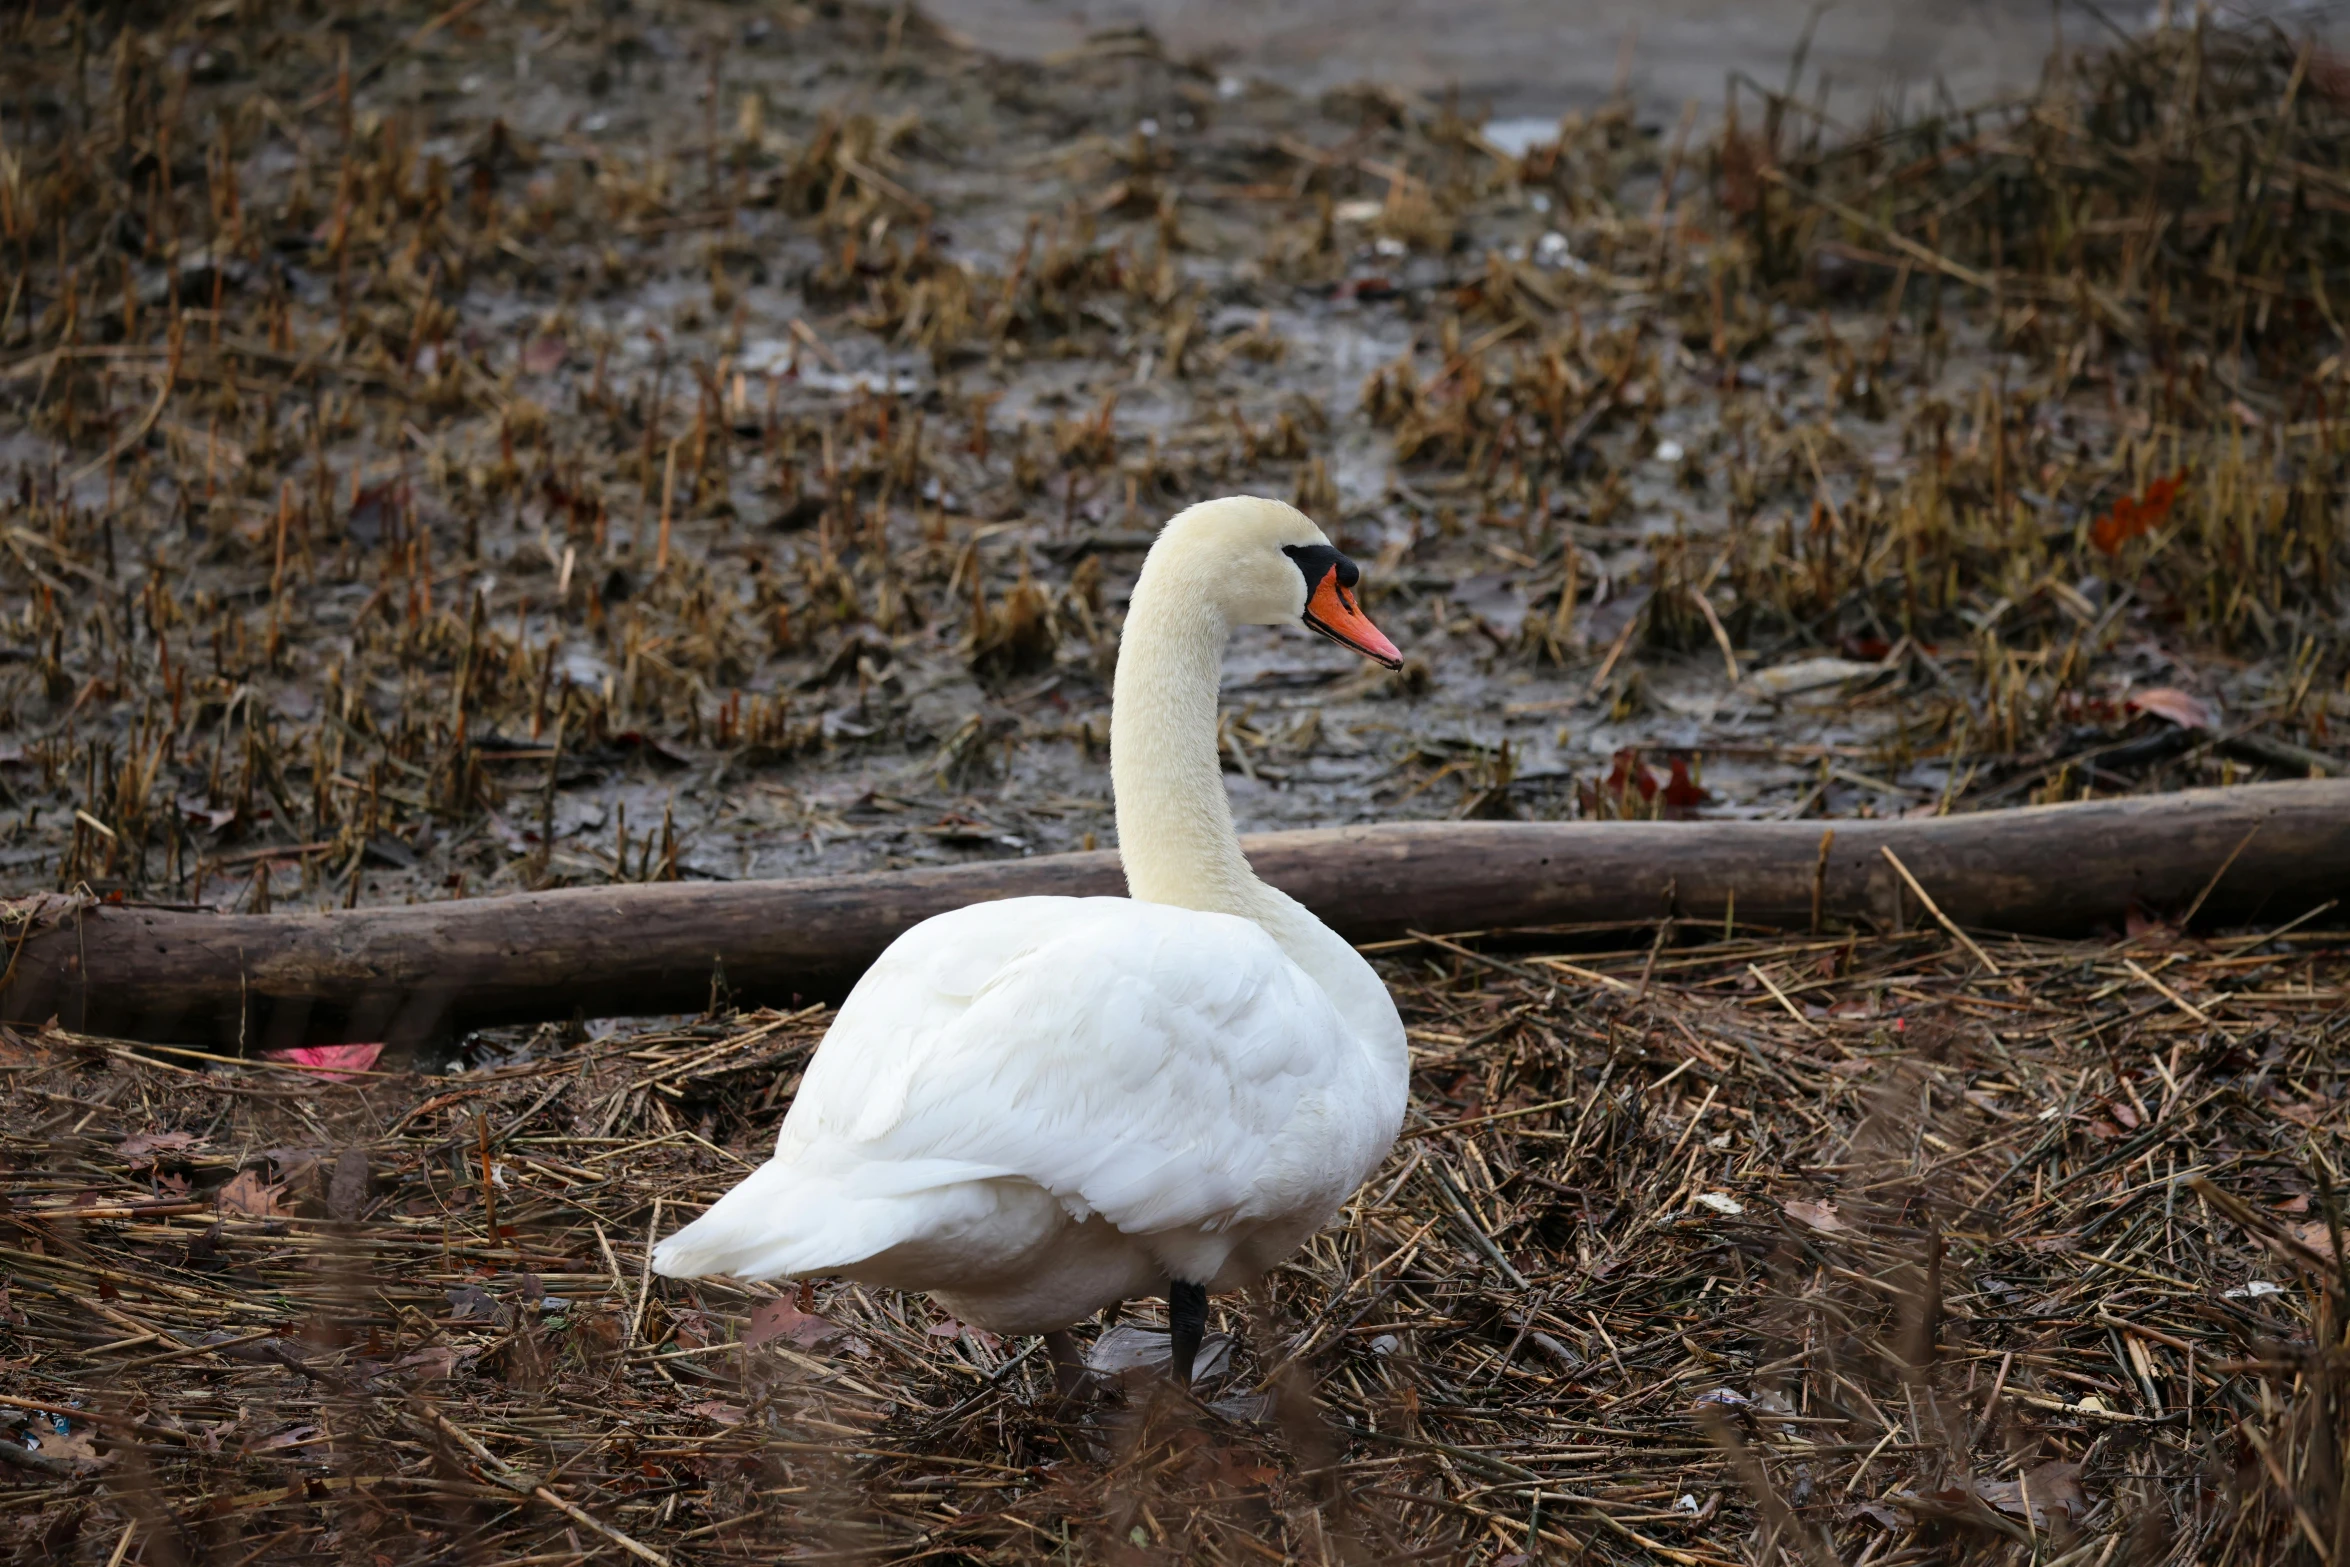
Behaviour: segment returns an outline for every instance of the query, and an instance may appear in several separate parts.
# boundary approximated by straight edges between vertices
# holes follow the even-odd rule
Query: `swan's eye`
[[[1308,597],[1302,621],[1311,629],[1390,668],[1401,668],[1401,653],[1363,614],[1352,591],[1360,579],[1359,567],[1329,545],[1284,547],[1304,577]]]
[[[1329,544],[1308,546],[1284,546],[1283,553],[1290,557],[1303,576],[1309,596],[1335,571],[1340,586],[1352,590],[1360,580],[1360,571],[1354,562]]]

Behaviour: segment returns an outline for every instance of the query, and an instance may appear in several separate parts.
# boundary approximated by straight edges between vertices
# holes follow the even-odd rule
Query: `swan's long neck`
[[[1111,764],[1121,856],[1132,898],[1253,919],[1323,989],[1357,1038],[1392,1079],[1395,1117],[1400,1118],[1406,1055],[1405,1034],[1389,992],[1365,959],[1300,903],[1256,878],[1240,848],[1218,759],[1218,688],[1230,624],[1205,575],[1214,565],[1191,555],[1182,538],[1163,536],[1140,573],[1125,625],[1113,692]]]
[[[1219,763],[1217,703],[1222,657],[1230,629],[1222,612],[1201,585],[1162,549],[1145,565],[1126,619],[1113,691],[1111,761],[1120,850],[1131,896],[1139,900],[1256,917],[1263,912],[1266,889],[1252,873],[1240,849]]]

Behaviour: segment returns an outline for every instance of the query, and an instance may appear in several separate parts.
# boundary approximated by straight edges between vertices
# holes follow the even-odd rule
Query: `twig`
[[[1825,1031],[1798,1008],[1778,985],[1756,964],[1748,963],[1747,970],[1773,997],[1792,1019],[1813,1035],[1822,1035]]]
[[[1760,170],[1761,177],[1784,188],[1800,199],[1813,203],[1894,246],[1915,261],[1986,293],[1992,292],[1996,285],[1988,276],[1955,262],[1902,234],[1879,223],[1858,210],[1815,190],[1790,176],[1775,165]]]
[[[1991,976],[1998,977],[2001,972],[1996,964],[1964,931],[1948,918],[1888,845],[1879,847],[1881,854],[1913,892],[1933,918],[1974,956]]]
[[[2215,1021],[2205,1012],[2164,984],[2133,959],[2123,958],[2123,965],[2139,980],[2196,1021],[2209,1025]]]
[[[2262,823],[2255,822],[2244,834],[2232,851],[2215,871],[2179,919],[2179,928],[2183,930],[2190,926],[2194,918],[2208,898],[2261,829]]]
[[[556,1494],[544,1484],[503,1461],[431,1405],[420,1403],[433,1428],[459,1445],[479,1461],[487,1478],[504,1488],[537,1499],[653,1567],[670,1567],[668,1558]]]

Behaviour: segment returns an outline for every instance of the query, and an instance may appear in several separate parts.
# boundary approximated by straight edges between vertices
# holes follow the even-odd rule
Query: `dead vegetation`
[[[2176,29],[2071,68],[2025,104],[1854,133],[1779,95],[1706,144],[1604,107],[1517,156],[1453,108],[1369,88],[1310,104],[1208,75],[1127,34],[1044,68],[991,64],[897,12],[523,7],[508,18],[226,6],[199,13],[26,13],[5,24],[13,82],[0,226],[10,254],[0,384],[16,417],[0,574],[0,759],[9,863],[25,881],[252,910],[659,875],[734,876],[1079,844],[1108,826],[1100,745],[1122,593],[1154,521],[1196,496],[1241,488],[1297,498],[1357,553],[1413,665],[1393,681],[1356,676],[1306,648],[1256,652],[1231,733],[1244,826],[1414,811],[1536,815],[1623,808],[1625,768],[1679,766],[1717,808],[1797,815],[1958,808],[2341,766],[2329,746],[2343,696],[2340,356],[2332,327],[2340,65],[2272,34]]]
[[[1225,1300],[1195,1409],[1143,1377],[1060,1405],[1044,1357],[884,1292],[668,1283],[646,1273],[645,1246],[761,1158],[824,1013],[730,1017],[581,1041],[511,1038],[476,1071],[436,1080],[148,1052],[61,1033],[0,1041],[7,1201],[0,1345],[11,1361],[0,1512],[25,1559],[159,1562],[857,1559],[1162,1561],[2277,1562],[2326,1559],[2342,1512],[2340,1203],[2343,932],[2305,924],[2276,936],[2189,943],[2156,926],[2111,944],[1982,942],[1981,958],[1941,936],[1668,940],[1670,930],[1566,933],[1496,952],[1448,941],[1394,944],[1383,956],[1413,1032],[1414,1106],[1404,1143],[1352,1207],[1253,1303]],[[1099,1363],[1147,1361],[1151,1302],[1096,1344]]]

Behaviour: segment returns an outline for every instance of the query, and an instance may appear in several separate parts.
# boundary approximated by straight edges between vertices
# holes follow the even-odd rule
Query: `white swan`
[[[1237,1288],[1261,1275],[1332,1217],[1390,1149],[1408,1091],[1406,1037],[1393,1001],[1368,962],[1301,905],[1253,875],[1234,831],[1216,749],[1220,657],[1234,625],[1301,623],[1393,668],[1401,657],[1355,605],[1356,569],[1301,512],[1277,501],[1238,496],[1193,506],[1169,522],[1149,553],[1132,597],[1113,689],[1112,768],[1120,846],[1131,898],[1028,897],[974,905],[926,920],[898,938],[856,985],[812,1059],[769,1161],[655,1250],[652,1266],[667,1277],[833,1275],[933,1295],[959,1319],[1002,1333],[1045,1333],[1067,1380],[1074,1351],[1065,1328],[1131,1296],[1167,1295],[1175,1378],[1187,1384],[1211,1289]]]

